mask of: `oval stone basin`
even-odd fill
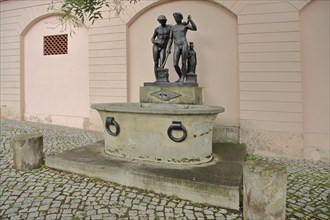
[[[216,106],[200,105],[167,104],[145,103],[105,103],[103,104],[93,104],[91,107],[99,112],[104,125],[105,143],[105,153],[114,156],[131,159],[146,160],[158,162],[191,164],[202,163],[212,160],[212,141],[213,123],[218,113],[224,112],[224,108]]]

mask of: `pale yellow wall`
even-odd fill
[[[128,78],[129,102],[139,102],[139,87],[143,86],[143,82],[154,82],[152,48],[151,37],[155,28],[159,26],[157,17],[162,14],[167,17],[167,23],[174,25],[173,13],[177,11],[181,12],[184,16],[184,21],[190,13],[197,26],[197,31],[188,31],[187,36],[188,41],[194,42],[198,61],[196,73],[198,76],[198,85],[204,88],[204,104],[223,106],[226,109],[224,114],[219,115],[218,123],[229,126],[239,126],[239,96],[238,63],[237,30],[237,17],[227,9],[206,1],[176,1],[172,2],[167,2],[144,12],[137,18],[132,21],[128,29]],[[171,54],[165,67],[169,69],[170,79],[172,82],[179,79],[173,67],[173,58]]]
[[[83,128],[84,118],[89,118],[89,94],[88,87],[89,83],[88,68],[88,34],[85,28],[76,29],[74,34],[70,35],[70,29],[63,30],[62,26],[57,26],[58,16],[50,16],[35,23],[23,36],[24,48],[24,65],[23,69],[24,83],[24,119],[31,121],[40,121],[44,120],[48,123],[78,127]],[[47,56],[43,55],[43,36],[56,35],[58,34],[68,34],[68,53],[61,55],[53,55]]]
[[[304,123],[304,129],[305,151],[306,157],[315,160],[324,159],[329,157],[329,138],[330,140],[329,131],[330,116],[329,105],[330,95],[329,86],[330,82],[329,73],[329,63],[330,33],[329,35],[330,20],[329,13],[330,9],[330,5],[329,1],[319,0],[315,0],[301,11],[301,25],[302,47],[303,73],[303,101]]]

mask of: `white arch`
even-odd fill
[[[177,1],[178,0],[154,0],[156,1],[143,2],[143,3],[139,2],[135,4],[129,5],[128,5],[127,9],[124,14],[125,14],[125,16],[121,15],[121,19],[125,21],[125,23],[129,26],[140,16],[147,11],[153,8],[161,5],[167,3],[171,2],[173,3]],[[236,11],[233,10],[230,6],[236,5],[234,4],[227,4],[226,5],[224,1],[214,0],[202,0],[205,2],[211,3],[218,7],[221,7],[226,9],[232,13],[236,15],[237,15]],[[242,6],[240,7],[244,7],[249,3],[244,3],[240,5]],[[239,2],[239,0],[232,0],[233,3]],[[190,1],[194,3],[194,0]]]

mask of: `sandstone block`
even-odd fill
[[[231,127],[215,124],[213,127],[213,142],[216,143],[239,143],[240,135],[240,131],[239,127]]]
[[[252,219],[285,219],[286,204],[287,182],[287,172],[284,166],[277,164],[265,161],[248,161],[244,164],[243,171],[243,217],[245,220]]]
[[[44,160],[43,151],[43,136],[39,134],[22,134],[12,138],[11,142],[11,146],[13,150],[13,167],[19,170],[29,170],[34,169],[39,167],[43,164]]]

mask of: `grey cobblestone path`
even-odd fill
[[[241,213],[201,204],[195,204],[188,201],[144,191],[74,174],[65,173],[44,167],[31,171],[18,171],[12,168],[12,151],[10,147],[10,139],[17,134],[26,133],[41,133],[44,137],[44,151],[46,156],[91,143],[102,139],[103,135],[101,133],[49,125],[8,120],[2,120],[0,124],[1,128],[0,139],[0,219],[133,219],[241,219]],[[329,194],[329,165],[322,163],[317,164],[304,161],[278,160],[272,160],[279,163],[284,163],[288,169],[287,219],[330,219],[329,208],[330,199]]]

